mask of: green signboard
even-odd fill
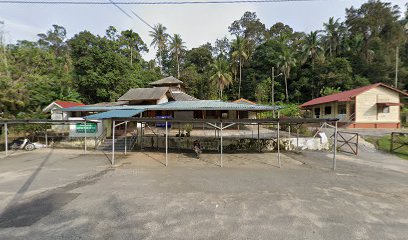
[[[86,127],[86,133],[96,133],[97,131],[97,124],[95,123],[86,123],[86,126],[85,125],[85,123],[77,123],[76,126],[76,133],[85,133],[85,129]]]

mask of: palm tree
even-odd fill
[[[294,52],[290,50],[292,49],[285,47],[287,48],[283,48],[282,53],[279,57],[278,68],[280,68],[280,69],[284,76],[285,86],[285,94],[286,98],[285,99],[287,103],[289,101],[288,90],[288,84],[287,80],[290,76],[291,68],[295,66],[296,64],[296,60],[294,54]]]
[[[184,44],[185,44],[182,40],[180,35],[175,33],[173,37],[171,37],[170,48],[170,50],[176,58],[177,68],[177,77],[180,78],[180,58],[182,51],[186,48]]]
[[[329,56],[332,57],[333,51],[336,55],[337,51],[337,47],[339,43],[340,34],[339,29],[341,26],[340,22],[339,24],[339,19],[334,20],[334,17],[330,17],[328,23],[324,23],[325,32],[326,32],[328,40],[329,50]]]
[[[232,53],[232,58],[238,61],[239,65],[239,89],[238,98],[241,98],[241,92],[242,72],[242,66],[244,61],[248,59],[248,41],[245,39],[238,36],[237,37],[232,44],[232,48],[235,50]]]
[[[306,55],[304,57],[304,62],[308,59],[310,58],[312,62],[312,69],[314,66],[315,61],[318,57],[318,55],[322,49],[319,42],[319,31],[313,31],[309,34],[307,35],[305,40],[304,49],[303,49]]]
[[[161,64],[162,58],[162,53],[166,47],[167,40],[169,36],[166,32],[167,28],[161,24],[159,23],[155,25],[152,31],[149,31],[149,37],[150,35],[153,39],[151,43],[151,46],[157,47],[159,52],[159,57],[158,62],[160,66],[160,67],[162,71],[162,62]]]
[[[223,96],[222,96],[224,88],[229,86],[232,82],[232,75],[230,74],[229,65],[227,61],[225,59],[219,58],[212,64],[212,66],[214,73],[210,78],[211,80],[215,80],[217,84],[217,88],[219,89],[220,97],[221,100]]]

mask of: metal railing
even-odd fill
[[[107,134],[107,129],[105,129],[100,136],[98,136],[95,140],[95,149],[97,149],[99,145],[103,143],[105,141]]]

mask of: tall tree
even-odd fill
[[[211,80],[215,80],[219,91],[220,97],[220,99],[223,99],[223,92],[224,88],[229,86],[232,82],[232,78],[231,74],[229,70],[229,65],[227,61],[221,58],[220,58],[216,60],[212,66],[213,68],[213,75],[211,76]]]
[[[241,94],[242,74],[242,70],[243,62],[248,59],[248,45],[247,40],[241,37],[237,36],[232,45],[233,52],[232,53],[232,58],[237,61],[238,61],[239,69],[239,78],[238,95],[238,99],[241,98]]]
[[[132,65],[136,55],[136,58],[140,58],[140,53],[143,52],[147,52],[148,50],[147,46],[146,45],[141,38],[138,33],[137,33],[132,30],[124,30],[126,31],[122,31],[120,37],[119,35],[119,40],[121,44],[125,49],[125,54],[128,55],[128,56],[130,60],[130,64]]]
[[[171,37],[170,48],[170,50],[172,54],[176,59],[177,69],[177,78],[180,78],[180,58],[182,53],[186,48],[182,39],[180,35],[175,33],[173,37]]]
[[[332,57],[332,56],[337,54],[337,47],[339,43],[340,39],[340,31],[341,25],[339,21],[341,19],[338,19],[334,20],[334,17],[330,17],[328,23],[324,23],[325,33],[326,33],[327,41],[329,48],[329,56]]]
[[[279,61],[278,65],[280,68],[280,69],[284,76],[285,88],[285,101],[288,102],[289,102],[288,86],[288,79],[290,76],[291,71],[292,67],[296,66],[296,59],[294,55],[294,52],[289,48],[284,48],[281,55],[279,57]]]
[[[151,36],[153,38],[151,44],[151,46],[153,46],[158,49],[159,54],[159,58],[158,61],[161,68],[161,70],[163,70],[162,61],[163,51],[165,50],[168,38],[169,38],[169,35],[166,33],[167,29],[166,27],[159,23],[155,25],[154,24],[154,29],[151,31],[149,31],[149,36]]]

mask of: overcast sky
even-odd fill
[[[323,23],[333,16],[344,20],[345,9],[353,6],[357,8],[366,1],[358,0],[318,0],[316,1],[268,3],[222,4],[192,5],[122,5],[122,8],[130,14],[132,9],[150,24],[161,23],[166,26],[170,34],[177,33],[181,35],[188,48],[196,47],[207,42],[213,43],[216,39],[228,35],[228,26],[235,20],[239,19],[245,11],[255,11],[263,23],[268,27],[277,22],[282,22],[291,26],[297,31],[307,31],[321,29]],[[150,46],[149,27],[135,17],[131,19],[121,12],[114,5],[93,5],[89,6],[75,5],[62,5],[58,6],[48,5],[16,5],[0,4],[0,21],[4,21],[7,42],[14,42],[21,39],[36,40],[36,34],[49,30],[52,24],[63,25],[67,30],[69,38],[83,30],[88,30],[95,34],[103,35],[107,27],[111,25],[117,27],[118,30],[131,29],[140,34],[145,42]],[[400,6],[403,12],[405,0],[388,1]],[[154,58],[155,50],[151,47],[149,53],[144,56],[148,59]]]

